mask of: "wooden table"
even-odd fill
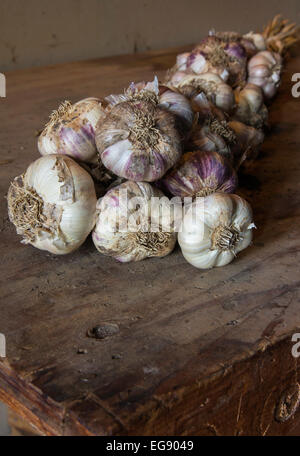
[[[300,159],[299,100],[291,96],[291,74],[300,70],[300,58],[290,59],[283,77],[283,85],[271,108],[271,129],[251,174],[243,177],[239,193],[249,200],[253,207],[257,228],[253,244],[228,266],[207,271],[197,270],[186,262],[178,249],[165,259],[151,259],[134,264],[121,264],[99,254],[89,239],[75,254],[60,257],[23,245],[8,220],[4,196],[13,177],[22,173],[31,161],[38,157],[35,133],[46,121],[49,113],[62,100],[118,93],[132,80],[151,79],[154,73],[161,77],[182,49],[165,51],[32,69],[7,74],[7,99],[0,99],[1,119],[0,145],[1,227],[1,287],[0,332],[6,335],[8,357],[0,360],[0,398],[43,433],[49,435],[249,435],[300,434],[300,411],[290,406],[290,401],[295,399],[299,370],[298,360],[291,355],[293,333],[300,332],[299,275],[300,191]],[[103,322],[117,324],[120,332],[102,341],[86,337],[87,330]],[[78,349],[88,350],[80,355]]]

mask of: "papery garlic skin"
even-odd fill
[[[183,197],[192,197],[205,196],[218,191],[231,193],[234,192],[237,186],[237,175],[227,159],[216,152],[206,152],[200,150],[192,152],[185,153],[174,169],[167,173],[159,183],[160,186],[175,196]]]
[[[267,47],[266,41],[262,34],[258,33],[250,32],[248,33],[243,35],[243,39],[246,40],[250,40],[253,44],[255,46],[256,52],[264,51],[268,48]]]
[[[248,65],[248,82],[256,85],[260,87],[263,91],[264,95],[267,100],[271,99],[275,95],[280,84],[281,79],[282,65],[282,58],[279,54],[269,51],[263,51],[258,53],[249,60]]]
[[[261,146],[264,140],[264,134],[262,130],[252,127],[241,122],[234,120],[228,121],[228,127],[234,132],[235,136],[235,141],[231,143],[230,148],[233,162],[237,168],[246,160],[252,159],[256,158],[259,152]]]
[[[153,198],[160,198],[164,196],[161,191],[145,182],[126,181],[122,184],[109,190],[105,196],[98,200],[96,225],[92,235],[93,241],[98,251],[105,255],[113,257],[121,262],[139,261],[149,257],[163,257],[169,254],[174,248],[177,236],[174,230],[174,221],[169,201],[166,197],[158,202],[159,210],[153,210]]]
[[[181,136],[176,125],[176,115],[167,110],[165,105],[160,107],[158,83],[155,79],[153,83],[149,83],[144,86],[133,85],[125,94],[107,97],[109,104],[109,109],[104,121],[99,123],[96,130],[96,144],[103,164],[116,175],[130,180],[152,182],[158,179],[179,160],[182,153]],[[174,109],[178,109],[178,103]]]
[[[23,236],[22,244],[30,244],[39,249],[48,251],[55,254],[67,254],[78,248],[84,241],[95,225],[96,197],[93,181],[89,174],[69,157],[55,154],[40,158],[31,164],[23,175],[15,178],[10,187],[7,195],[9,218],[15,226],[18,234]]]
[[[189,131],[193,124],[194,118],[194,113],[190,102],[187,97],[175,90],[170,88],[161,86],[158,104],[158,107],[174,115],[178,118],[177,126],[179,130],[185,131]]]
[[[95,129],[100,119],[103,119],[105,114],[105,107],[106,103],[97,98],[87,98],[77,102],[73,105],[69,102],[65,102],[61,104],[57,111],[53,112],[48,123],[38,138],[38,148],[41,155],[58,154],[67,155],[79,161],[89,163],[97,163],[98,159],[98,155],[95,140]]]
[[[247,83],[243,89],[235,91],[236,107],[234,115],[234,118],[248,125],[252,126],[256,128],[261,128],[267,125],[268,117],[268,110],[264,103],[264,96],[261,88],[254,84]]]
[[[235,194],[215,193],[204,198],[199,198],[190,205],[183,219],[182,225],[178,235],[178,241],[182,251],[183,255],[188,262],[197,268],[202,269],[207,269],[226,265],[234,259],[237,253],[249,246],[252,240],[252,230],[255,226],[252,219],[252,211],[250,206],[245,200]]]

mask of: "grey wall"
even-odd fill
[[[300,0],[228,0],[224,1],[218,0],[50,0],[0,0],[0,71],[4,72],[13,69],[126,53],[140,52],[145,50],[194,43],[212,27],[222,30],[233,29],[237,31],[260,30],[272,16],[279,12],[300,23]]]

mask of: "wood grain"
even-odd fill
[[[300,414],[298,410],[285,422],[276,421],[276,408],[285,389],[298,383],[299,363],[291,354],[291,334],[300,331],[299,290],[300,155],[299,110],[300,101],[291,96],[291,75],[300,69],[300,57],[294,57],[287,65],[281,89],[271,108],[270,131],[256,164],[242,176],[239,193],[252,204],[257,227],[253,244],[228,266],[208,271],[199,271],[185,261],[178,248],[166,258],[148,260],[135,264],[120,264],[96,251],[90,239],[74,254],[59,257],[22,245],[7,217],[5,195],[12,178],[22,173],[31,161],[38,157],[35,133],[45,122],[49,113],[63,100],[118,93],[132,80],[151,79],[154,73],[161,77],[182,49],[126,56],[7,73],[7,98],[0,100],[0,144],[1,276],[0,332],[6,335],[8,357],[0,364],[0,397],[44,434],[53,435],[149,435],[234,435],[291,434],[300,432]],[[85,337],[87,330],[102,322],[117,323],[121,331],[110,338],[98,340]],[[87,354],[78,354],[78,348],[87,349]]]

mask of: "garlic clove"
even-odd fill
[[[176,61],[176,65],[178,69],[178,70],[182,71],[186,70],[186,63],[189,56],[189,53],[187,52],[185,53],[184,53],[177,55]]]

